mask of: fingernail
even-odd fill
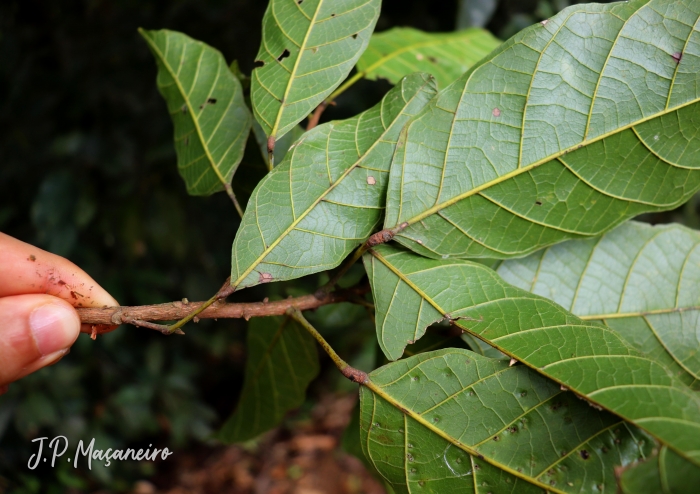
[[[28,321],[36,344],[41,354],[45,356],[64,350],[72,345],[76,338],[80,330],[80,322],[74,311],[67,307],[57,304],[46,304],[33,310]]]

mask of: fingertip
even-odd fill
[[[29,315],[29,326],[37,348],[42,356],[47,356],[68,349],[75,341],[79,335],[81,323],[78,315],[74,308],[59,298],[50,302],[35,307]]]

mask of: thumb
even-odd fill
[[[67,302],[49,295],[19,295],[0,298],[0,390],[8,384],[21,378],[41,368],[56,362],[66,354],[79,335],[80,329],[80,320],[74,308]]]

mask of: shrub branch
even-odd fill
[[[344,290],[337,290],[320,299],[313,294],[271,302],[266,301],[250,303],[229,303],[215,302],[196,316],[195,322],[200,319],[221,319],[261,317],[285,315],[290,307],[294,307],[300,310],[311,310],[326,305],[344,302],[354,302],[369,292],[369,286]],[[168,326],[153,324],[154,321],[171,321],[186,318],[209,302],[190,302],[184,300],[164,304],[126,307],[82,308],[77,309],[82,323],[94,325],[110,325],[131,324],[169,333]]]

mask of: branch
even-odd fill
[[[285,315],[288,309],[294,307],[300,310],[310,310],[326,305],[350,301],[369,292],[369,286],[355,289],[335,291],[320,300],[313,294],[273,302],[237,303],[215,303],[196,316],[195,322],[200,319],[221,319],[261,317],[281,315]],[[183,319],[207,302],[190,302],[184,300],[168,303],[155,305],[124,307],[87,308],[77,308],[82,323],[94,325],[113,325],[128,324],[160,330],[159,325],[153,324],[143,324],[152,321],[169,321]]]
[[[323,101],[315,110],[311,117],[310,117],[307,125],[306,132],[316,127],[320,120],[322,114],[326,108],[330,103],[327,101]]]

